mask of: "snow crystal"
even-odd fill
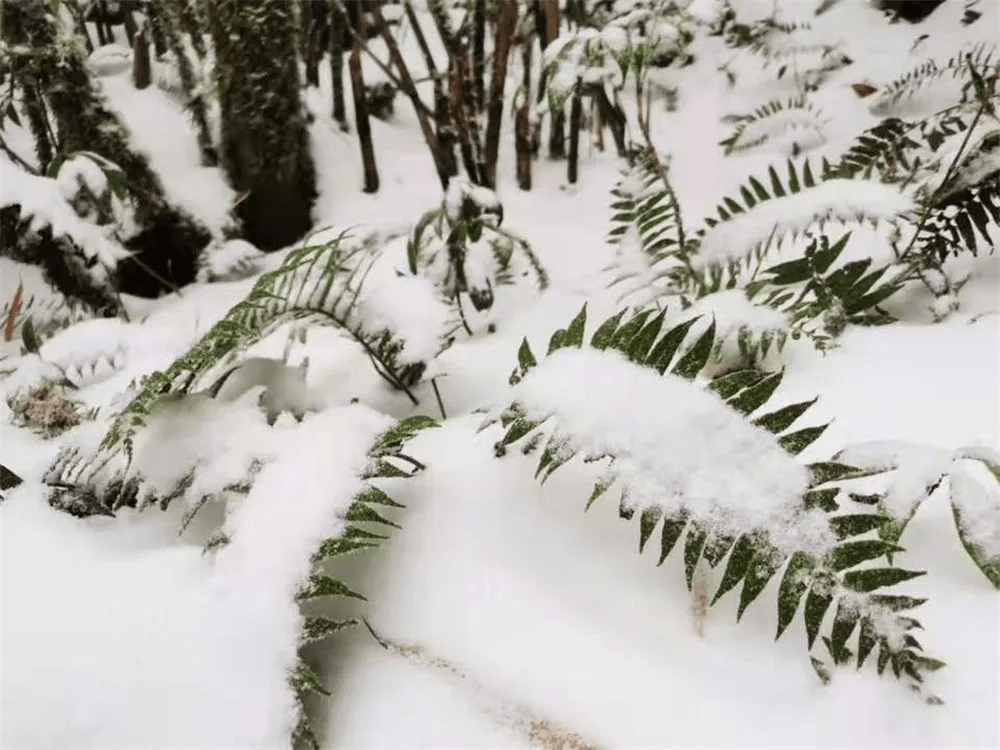
[[[706,233],[699,253],[694,256],[693,265],[698,269],[745,258],[772,236],[781,237],[789,233],[804,231],[818,219],[825,221],[891,220],[912,210],[913,203],[909,196],[898,191],[896,187],[866,180],[832,179],[792,195],[761,202],[748,211],[721,222]]]
[[[615,473],[627,482],[630,500],[638,507],[659,507],[670,514],[686,508],[694,518],[725,534],[735,534],[766,528],[783,549],[801,549],[803,544],[820,547],[828,544],[826,525],[804,527],[796,512],[808,482],[807,470],[781,448],[772,434],[751,424],[713,394],[682,378],[661,375],[629,362],[618,352],[564,349],[547,358],[518,384],[514,396],[532,419],[553,414],[551,425],[558,433],[570,436],[574,446],[586,451],[616,455]]]

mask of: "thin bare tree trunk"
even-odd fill
[[[515,124],[515,146],[517,170],[517,178],[520,189],[530,191],[532,186],[532,172],[531,165],[533,152],[532,135],[532,126],[530,113],[531,91],[531,68],[533,44],[533,39],[527,37],[522,40],[522,51],[524,100],[516,113]]]
[[[578,176],[579,144],[582,111],[581,90],[582,80],[578,78],[576,82],[572,96],[570,119],[570,137],[567,176],[569,184],[576,184]]]
[[[472,23],[473,27],[472,62],[472,111],[473,115],[482,111],[485,105],[485,38],[486,16],[486,0],[474,0]]]
[[[135,88],[141,90],[147,88],[151,82],[151,66],[149,44],[146,35],[146,31],[144,27],[134,36],[133,55],[133,81]]]
[[[364,192],[369,193],[377,192],[379,185],[379,179],[371,134],[360,56],[360,49],[356,46],[350,54],[348,63],[355,107],[355,123],[360,143],[364,172]]]
[[[365,88],[361,64],[361,58],[360,39],[364,38],[364,25],[362,16],[358,34],[349,57],[348,63],[355,109],[355,123],[360,144],[364,173],[364,192],[369,193],[377,192],[380,184],[370,127]]]
[[[481,184],[478,172],[478,167],[469,126],[469,121],[465,114],[464,97],[465,86],[462,65],[465,55],[458,55],[452,58],[450,74],[450,98],[451,120],[455,124],[463,163],[469,180],[476,184]]]
[[[517,0],[500,0],[498,18],[493,55],[493,67],[490,88],[490,96],[485,145],[485,170],[484,179],[486,186],[495,189],[496,185],[496,172],[504,97],[504,91],[507,74],[511,41],[517,26],[518,14]]]
[[[409,0],[404,0],[404,11],[411,26],[425,61],[426,66],[433,82],[435,103],[435,128],[443,162],[449,177],[458,174],[458,168],[454,153],[456,137],[451,117],[449,100],[422,28]]]
[[[605,150],[603,133],[605,124],[604,121],[603,112],[596,101],[592,100],[591,105],[591,118],[595,131],[595,146],[601,153]]]
[[[396,68],[403,93],[409,97],[414,106],[424,139],[430,150],[442,188],[446,187],[450,176],[441,152],[436,134],[427,114],[428,110],[420,99],[413,80],[379,7],[377,0],[368,0],[367,6],[390,55],[390,61]]]
[[[344,43],[347,38],[347,31],[348,19],[337,0],[333,0],[330,4],[330,66],[332,83],[333,117],[338,123],[342,131],[348,131],[344,93],[343,76],[343,61]]]

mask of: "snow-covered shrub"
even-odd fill
[[[586,306],[568,327],[553,333],[546,356],[538,361],[526,339],[518,352],[519,364],[512,375],[513,402],[489,415],[482,429],[501,423],[505,431],[494,448],[499,457],[518,445],[524,454],[539,453],[536,476],[543,483],[558,469],[576,460],[604,465],[587,502],[587,508],[614,488],[619,495],[619,513],[626,520],[638,514],[641,552],[659,526],[660,565],[684,536],[684,563],[689,589],[702,559],[713,569],[726,562],[712,604],[741,583],[738,618],[780,571],[784,570],[778,590],[778,637],[790,626],[802,601],[808,648],[812,651],[828,611],[836,605],[832,626],[822,640],[834,665],[855,661],[860,668],[877,647],[878,673],[891,664],[894,675],[932,702],[940,702],[923,684],[927,674],[945,665],[925,655],[910,631],[921,625],[904,614],[925,601],[884,591],[923,574],[893,566],[865,564],[902,551],[895,543],[864,536],[893,520],[878,509],[882,496],[851,493],[852,482],[884,470],[859,468],[835,460],[802,465],[795,457],[824,433],[825,425],[788,431],[815,401],[802,402],[768,412],[765,408],[783,375],[743,369],[712,380],[706,388],[694,382],[707,363],[714,344],[714,324],[687,346],[690,322],[664,332],[664,314],[650,310],[631,314],[622,311],[602,323],[586,342]],[[831,676],[824,659],[810,652],[811,662],[824,682]],[[846,644],[858,632],[856,655]]]
[[[467,295],[476,311],[490,310],[494,301],[494,289],[498,285],[515,283],[519,279],[531,276],[539,290],[548,286],[547,274],[527,241],[515,234],[500,228],[503,217],[503,209],[495,193],[487,188],[473,185],[464,178],[452,177],[442,205],[425,213],[413,228],[407,246],[408,267],[411,274],[427,276],[446,298],[462,312],[462,295]]]

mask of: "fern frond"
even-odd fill
[[[833,461],[805,465],[808,481],[789,522],[792,536],[770,525],[735,530],[725,525],[726,513],[711,515],[682,497],[658,499],[667,491],[643,473],[650,457],[624,435],[614,435],[613,445],[602,443],[599,436],[574,433],[566,424],[574,424],[579,431],[589,420],[567,422],[561,413],[530,411],[516,399],[502,413],[486,421],[484,428],[499,421],[506,431],[495,447],[498,457],[522,442],[525,454],[541,448],[535,476],[542,483],[561,467],[579,457],[586,461],[607,461],[607,471],[594,485],[587,508],[614,487],[620,487],[619,515],[630,520],[638,514],[640,552],[659,529],[660,565],[683,539],[685,573],[689,588],[701,559],[714,568],[725,565],[712,604],[740,585],[738,620],[780,571],[777,638],[793,621],[801,603],[811,661],[825,669],[822,661],[812,653],[827,613],[836,606],[833,622],[823,642],[835,665],[855,661],[860,668],[877,646],[877,669],[880,674],[891,664],[895,676],[920,691],[927,673],[944,665],[925,656],[911,632],[920,622],[902,614],[920,605],[924,600],[883,593],[888,588],[924,574],[891,566],[870,567],[869,562],[900,551],[896,544],[861,537],[891,520],[880,513],[852,512],[855,501],[845,496],[847,483],[875,473]],[[687,379],[694,378],[705,365],[713,345],[714,325],[685,346],[690,323],[663,332],[663,314],[649,310],[632,313],[621,312],[601,324],[589,339],[589,349],[615,350],[640,368]],[[774,436],[781,449],[795,457],[822,434],[826,426],[791,429],[815,401],[767,411],[766,406],[781,382],[781,374],[744,370],[718,377],[708,386],[724,409]],[[586,306],[568,326],[552,334],[547,357],[566,348],[585,349]],[[524,341],[512,382],[521,383],[543,365]],[[825,544],[816,545],[807,527],[828,534]],[[857,655],[846,645],[856,631],[860,635]],[[652,438],[644,432],[640,444],[645,446]],[[654,444],[670,445],[669,435]]]
[[[367,483],[344,514],[345,525],[340,533],[324,540],[314,552],[311,559],[312,571],[307,580],[303,582],[295,599],[302,603],[335,597],[366,601],[365,597],[328,573],[328,565],[335,559],[358,552],[376,548],[390,537],[365,528],[372,526],[385,530],[400,527],[382,516],[380,509],[387,507],[403,507],[370,481],[382,478],[412,478],[424,467],[403,452],[407,444],[421,432],[438,426],[434,420],[423,416],[414,416],[401,421],[377,438],[369,452],[370,466],[364,477]],[[318,748],[319,744],[312,728],[312,723],[305,708],[305,699],[308,694],[330,695],[300,650],[298,665],[288,678],[298,700],[299,717],[291,739],[293,748]],[[323,616],[304,617],[300,641],[300,648],[325,639],[361,622],[358,618],[336,620]]]
[[[918,253],[935,267],[948,257],[966,251],[976,256],[982,248],[988,248],[990,253],[996,252],[996,238],[990,234],[990,226],[995,234],[1000,228],[1000,172],[996,172],[978,184],[949,195],[935,206],[921,230],[917,239]]]
[[[784,179],[772,165],[765,181],[752,177],[740,188],[738,197],[727,197],[717,207],[718,219],[710,217],[705,220],[707,228],[700,231],[701,246],[693,261],[695,268],[738,264],[753,258],[759,262],[769,242],[788,236],[797,236],[811,228],[821,230],[827,222],[858,223],[892,221],[909,213],[914,208],[910,200],[893,187],[870,181],[842,179],[831,171],[815,176],[808,159],[799,167],[789,159]]]
[[[363,283],[380,255],[368,242],[354,239],[346,233],[327,243],[293,249],[280,267],[261,276],[247,297],[230,310],[186,355],[173,363],[166,371],[154,373],[123,414],[118,417],[101,444],[104,450],[115,449],[121,442],[130,451],[133,432],[144,424],[154,404],[164,396],[189,393],[205,383],[205,378],[283,322],[305,318],[336,326],[364,348],[377,372],[396,388],[406,391],[418,382],[426,366],[424,362],[410,360],[404,349],[404,343],[389,330],[365,319],[360,303]]]
[[[789,130],[809,130],[815,134],[813,144],[806,143],[809,148],[823,141],[822,131],[825,124],[820,112],[803,96],[791,98],[787,100],[775,99],[760,107],[751,114],[726,118],[736,125],[731,135],[719,143],[724,149],[726,155],[751,149],[764,144]],[[792,148],[797,152],[803,148],[796,142]]]
[[[633,163],[624,169],[611,191],[613,213],[607,243],[618,248],[616,263],[607,269],[617,272],[609,287],[630,281],[634,284],[621,295],[620,300],[642,289],[651,296],[689,291],[693,281],[684,271],[691,248],[677,196],[669,180],[667,167],[661,171],[653,154],[646,151],[636,157]],[[632,246],[626,240],[633,232],[636,237],[639,251],[637,259],[625,257]],[[638,268],[629,268],[629,260],[637,262]]]
[[[801,257],[763,270],[759,279],[747,285],[747,296],[753,300],[782,311],[788,316],[792,337],[808,336],[819,349],[828,348],[849,323],[867,324],[892,322],[892,317],[881,311],[879,306],[903,287],[897,278],[885,278],[892,265],[875,266],[870,258],[854,261],[838,266],[836,262],[847,245],[851,233],[847,232],[832,244],[825,234],[815,235]]]
[[[870,111],[877,115],[887,115],[902,102],[913,98],[924,88],[931,83],[947,77],[958,79],[967,73],[969,64],[976,69],[985,80],[993,79],[1000,74],[1000,59],[995,58],[996,44],[988,45],[984,43],[975,46],[970,51],[957,54],[943,63],[928,60],[902,76],[886,85],[881,93],[870,105]],[[971,79],[962,86],[960,101],[967,102],[975,99],[976,95]]]

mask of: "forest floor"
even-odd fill
[[[474,337],[457,341],[434,366],[449,419],[412,447],[430,468],[394,496],[408,507],[390,544],[352,560],[344,580],[366,594],[365,616],[383,636],[424,649],[433,666],[385,650],[361,627],[330,640],[320,654],[323,677],[333,694],[312,708],[325,748],[559,747],[544,726],[569,729],[592,747],[723,748],[995,748],[1000,746],[1000,597],[962,551],[942,489],[919,511],[904,540],[907,567],[929,572],[904,588],[930,600],[920,611],[926,649],[949,664],[933,678],[945,705],[935,708],[873,670],[838,669],[829,685],[820,684],[803,653],[802,625],[774,643],[775,609],[759,604],[737,626],[733,599],[711,609],[699,635],[680,564],[655,565],[654,553],[636,554],[636,526],[618,522],[613,502],[584,513],[588,476],[567,472],[539,488],[526,458],[494,459],[491,434],[477,434],[474,407],[503,402],[522,337],[539,347],[586,303],[596,321],[617,310],[618,290],[608,290],[610,191],[622,166],[611,148],[599,153],[584,134],[578,185],[567,185],[564,162],[535,161],[534,189],[522,192],[515,184],[512,123],[505,120],[498,174],[505,226],[529,238],[552,279],[549,290],[505,286]],[[262,685],[256,663],[290,635],[268,631],[269,623],[235,619],[213,591],[197,523],[179,537],[176,514],[151,512],[83,522],[47,507],[41,477],[62,444],[15,425],[8,407],[0,406],[3,462],[26,480],[5,499],[0,514],[0,588],[2,592],[0,744],[5,748],[230,747],[238,724],[282,726],[280,685]],[[893,304],[902,322],[880,327],[851,327],[829,353],[793,341],[784,354],[783,402],[820,397],[812,417],[833,423],[809,455],[827,456],[845,445],[875,439],[905,440],[952,450],[972,443],[1000,449],[1000,255],[971,260],[972,280],[961,290],[959,310],[937,323],[920,293]],[[686,217],[710,216],[721,196],[788,155],[780,141],[727,157],[718,144],[731,130],[720,119],[794,94],[794,82],[750,67],[734,89],[717,68],[734,53],[711,38],[697,40],[694,65],[669,73],[679,91],[676,112],[654,101],[652,137],[665,155]],[[382,186],[377,195],[363,195],[358,140],[330,120],[330,75],[324,65],[320,89],[308,92],[320,189],[314,212],[317,227],[362,225],[404,233],[441,195],[410,104],[400,95],[392,121],[371,123]],[[1000,13],[963,27],[959,2],[947,2],[924,24],[891,24],[863,2],[842,2],[815,24],[855,62],[830,76],[813,98],[828,119],[817,155],[835,155],[875,120],[851,84],[892,81],[926,57],[950,57],[964,44],[1000,37]],[[111,405],[132,378],[170,364],[249,290],[251,281],[195,285],[156,301],[126,299],[133,322],[105,332],[72,327],[43,346],[43,355],[68,366],[106,350],[120,364],[85,377],[75,396],[89,408]],[[100,80],[174,199],[214,229],[221,228],[233,196],[218,170],[199,167],[195,134],[178,104],[156,86],[137,92],[126,73]],[[293,360],[310,357],[309,384],[332,406],[356,398],[394,416],[409,413],[405,399],[386,390],[351,342],[320,332],[293,350]],[[0,294],[46,293],[35,270],[3,262]],[[808,18],[815,3],[785,1],[784,16]],[[772,2],[737,2],[741,16],[769,13]],[[283,340],[265,340],[253,353],[280,357]],[[322,477],[288,477],[289,507],[300,483],[327,481]],[[403,38],[404,55],[422,70],[412,38]],[[286,414],[273,429],[291,434],[301,428]],[[440,416],[428,390],[421,410]],[[379,70],[365,59],[368,81],[379,80]],[[588,398],[628,398],[627,394],[591,393]],[[518,706],[534,718],[526,731]]]

